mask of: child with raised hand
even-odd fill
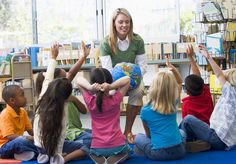
[[[146,157],[153,160],[172,160],[181,158],[185,156],[185,145],[182,139],[178,126],[176,119],[176,115],[177,111],[176,107],[180,92],[182,84],[182,80],[180,75],[176,68],[171,64],[169,63],[168,58],[166,64],[169,69],[169,71],[158,72],[155,76],[150,87],[149,92],[149,102],[141,110],[140,116],[143,123],[144,128],[146,134],[137,134],[135,138],[135,145],[134,150],[135,154]]]
[[[27,161],[32,159],[37,156],[37,149],[34,143],[32,126],[28,116],[27,112],[24,108],[27,102],[23,90],[20,86],[16,85],[7,86],[3,89],[2,96],[4,100],[7,104],[6,108],[1,112],[0,117],[0,154],[1,158],[14,158],[18,160]],[[26,130],[29,135],[27,136],[22,136]]]
[[[236,70],[235,68],[227,70],[223,74],[223,72],[220,68],[215,62],[208,52],[205,46],[201,45],[199,47],[202,55],[207,59],[210,64],[222,87],[222,94],[215,106],[210,119],[210,125],[209,125],[193,116],[189,115],[184,118],[180,125],[181,129],[184,130],[187,135],[187,141],[198,140],[202,140],[208,142],[211,146],[212,149],[222,150],[229,149],[236,144],[236,113],[235,107],[236,105]]]
[[[70,141],[65,141],[65,135],[67,119],[68,105],[67,101],[71,95],[72,89],[71,81],[74,77],[80,68],[85,59],[88,54],[84,44],[83,49],[84,50],[81,58],[77,62],[70,70],[66,78],[59,78],[54,80],[54,73],[57,62],[56,63],[56,58],[58,55],[59,44],[54,44],[51,48],[51,59],[49,64],[47,70],[43,83],[39,97],[38,103],[36,107],[36,112],[34,122],[35,144],[38,148],[40,154],[37,158],[39,163],[45,163],[50,161],[50,163],[62,163],[67,162],[71,160],[78,159],[85,156],[89,151],[89,147],[85,146],[78,142]],[[62,158],[62,153],[67,153],[63,156]]]
[[[188,59],[189,59],[192,71],[192,74],[188,75],[185,79],[185,88],[188,95],[188,96],[182,99],[183,104],[182,105],[182,118],[186,117],[188,115],[192,115],[201,120],[209,124],[209,120],[212,112],[213,110],[213,104],[211,95],[210,90],[207,84],[204,84],[204,80],[201,77],[200,71],[194,59],[195,54],[193,50],[193,45],[189,44],[186,51],[187,53]]]
[[[129,88],[130,78],[127,76],[121,78],[114,82],[110,73],[107,69],[101,68],[95,68],[91,73],[90,80],[91,84],[84,78],[80,77],[78,80],[78,84],[91,115],[92,123],[92,140],[90,152],[90,156],[92,160],[96,163],[107,163],[112,164],[121,162],[125,160],[129,157],[130,148],[127,142],[125,136],[122,132],[120,126],[120,104]],[[108,91],[116,89],[116,92],[112,94]]]

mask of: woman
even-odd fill
[[[137,34],[133,33],[133,24],[132,17],[126,9],[122,8],[117,8],[113,13],[112,19],[110,25],[110,32],[108,36],[104,38],[105,39],[101,42],[100,49],[100,54],[101,54],[100,58],[102,67],[112,71],[113,67],[118,63],[125,62],[136,63],[141,69],[143,75],[146,71],[147,66],[146,62],[146,58],[143,39]],[[129,97],[126,112],[126,122],[125,129],[124,133],[128,140],[128,142],[133,143],[132,126],[137,115],[140,109],[143,104],[142,98],[144,93],[144,86],[142,82],[139,87],[133,90],[128,93]]]

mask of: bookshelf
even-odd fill
[[[188,64],[189,62],[188,58],[183,58],[185,59],[169,59],[169,62],[173,64]],[[161,65],[165,65],[166,61],[165,59],[161,59],[159,60],[147,60],[147,64],[150,65],[154,64]]]
[[[89,71],[97,66],[95,64],[91,64],[85,63],[87,64],[83,64],[80,70],[83,71]],[[48,66],[36,66],[38,67],[33,67],[32,69],[34,74],[35,73],[43,71],[46,71],[47,67]],[[69,65],[61,65],[57,66],[57,68],[61,68],[65,70],[66,71],[67,71],[74,65],[69,64],[71,65],[67,64]]]

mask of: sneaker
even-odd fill
[[[49,160],[49,158],[47,154],[42,154],[40,153],[37,158],[37,162],[40,163],[47,163]]]
[[[16,160],[24,161],[28,161],[34,158],[35,154],[33,151],[24,151],[26,152],[16,154],[15,152],[14,157]]]
[[[52,157],[50,157],[50,164],[64,164],[65,162],[63,157],[61,156],[63,155],[57,154]]]
[[[197,141],[190,142],[186,142],[186,151],[189,152],[193,152],[191,153],[206,151],[210,149],[211,149],[211,145],[208,143],[204,141],[200,140],[195,140]]]
[[[127,152],[123,153],[122,153],[108,157],[106,162],[108,163],[106,164],[116,164],[120,163],[124,161],[129,157],[129,153]]]
[[[102,164],[106,163],[106,158],[103,156],[97,156],[94,154],[90,154],[90,157],[93,161],[94,162],[97,164]]]

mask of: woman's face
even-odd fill
[[[116,19],[115,22],[115,28],[117,32],[117,34],[119,38],[119,39],[124,40],[128,34],[130,29],[130,18],[123,14],[119,14]]]

